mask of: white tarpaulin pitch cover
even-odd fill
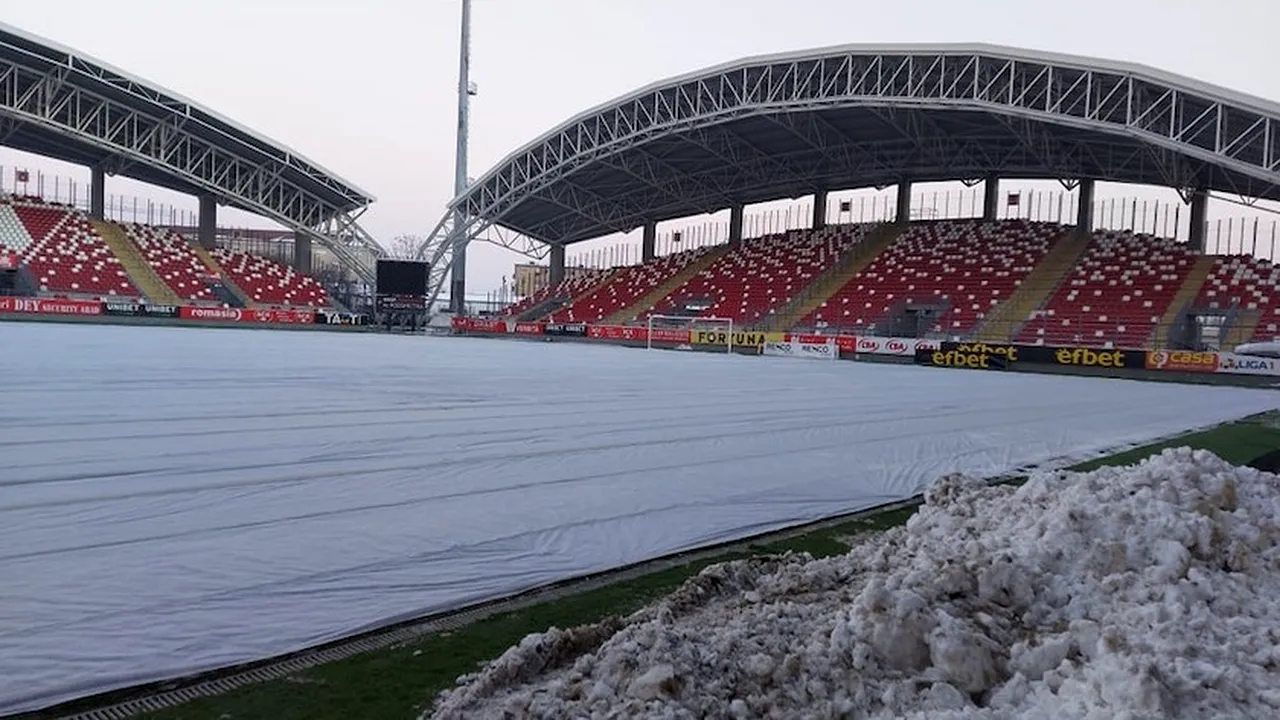
[[[907,497],[946,472],[988,475],[1155,438],[1279,407],[1280,394],[1269,391],[845,363],[817,363],[579,345],[319,333],[4,324],[0,333],[0,714],[35,708],[81,695],[274,655],[395,620],[515,592],[532,586]]]

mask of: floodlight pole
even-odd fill
[[[454,192],[456,198],[466,190],[468,183],[467,169],[468,165],[469,101],[472,91],[470,80],[470,46],[471,0],[462,0],[458,94],[457,131]],[[464,212],[460,209],[455,210],[453,229],[453,263],[451,271],[450,310],[459,315],[465,314],[466,268],[466,253],[467,239],[463,228],[465,223]]]

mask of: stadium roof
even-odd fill
[[[190,100],[67,47],[0,23],[0,144],[73,163],[103,167],[109,172],[185,193],[214,195],[224,204],[272,218],[294,229],[313,230],[372,203],[375,197],[282,144],[266,138]]]
[[[1254,198],[1280,199],[1280,104],[1141,65],[981,44],[843,46],[745,59],[658,82],[580,114],[512,153],[450,204],[464,207],[471,235],[490,225],[506,228],[544,242],[565,244],[635,228],[641,224],[717,211],[730,206],[802,196],[818,191],[994,176],[1018,179],[1091,179],[1226,192]],[[430,255],[443,256],[449,249],[440,243]]]

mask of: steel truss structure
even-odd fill
[[[0,144],[87,166],[189,194],[214,196],[220,203],[258,214],[318,240],[367,282],[374,282],[373,265],[367,258],[384,255],[384,250],[357,222],[359,215],[375,198],[285,147],[263,138],[191,102],[81,54],[0,24]]]
[[[901,45],[845,47],[750,59],[658,83],[581,114],[511,154],[451,202],[449,213],[459,209],[467,219],[459,229],[446,217],[420,249],[442,276],[448,265],[453,231],[474,237],[494,226],[504,226],[527,242],[565,244],[636,228],[642,224],[722,210],[733,205],[797,197],[817,191],[893,185],[903,181],[934,181],[993,177],[1027,179],[1091,179],[1226,192],[1249,198],[1280,199],[1280,105],[1142,66],[984,45]]]

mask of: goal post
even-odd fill
[[[712,331],[725,333],[727,352],[733,352],[733,343],[734,323],[732,318],[718,317],[684,316],[670,315],[650,315],[647,320],[647,349],[653,349],[653,338],[655,329],[660,330],[664,329],[696,331]]]

